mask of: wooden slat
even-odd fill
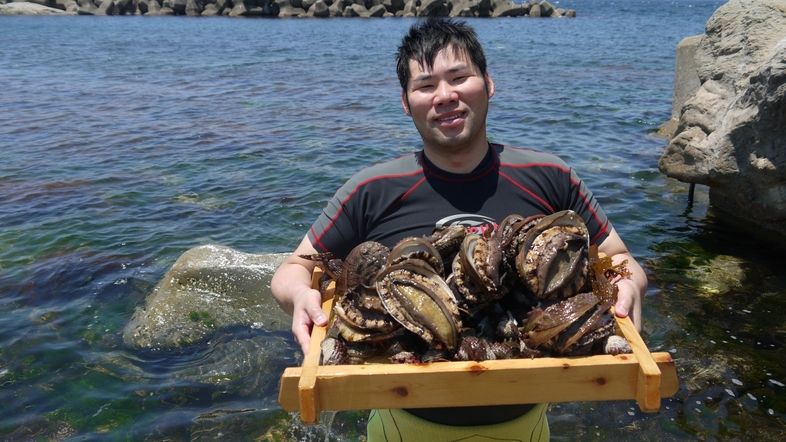
[[[301,419],[304,423],[316,423],[320,412],[325,408],[321,408],[320,391],[317,385],[319,364],[321,354],[320,345],[326,334],[327,327],[314,326],[312,331],[308,354],[304,356],[304,361],[302,365],[302,371],[297,385],[298,389],[299,407]],[[326,292],[322,300],[322,308],[328,318],[330,318],[333,304],[332,294],[332,290]],[[322,273],[317,267],[312,275],[312,287],[318,288]]]
[[[641,410],[646,413],[657,412],[660,408],[661,371],[652,356],[629,317],[617,318],[617,326],[620,330],[622,334],[629,342],[639,364],[639,368],[637,380],[637,385],[636,400]]]
[[[427,364],[381,364],[330,366],[319,367],[318,374],[320,391],[318,408],[322,410],[354,410],[384,408],[414,408],[557,402],[628,400],[637,399],[639,362],[634,354],[613,356],[605,355],[583,357],[522,359],[475,362],[442,362]],[[670,398],[679,388],[674,362],[668,353],[655,353],[651,355],[662,374],[659,395]],[[281,379],[280,406],[290,412],[300,411],[297,396],[297,385],[302,368],[287,368]]]

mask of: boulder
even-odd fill
[[[530,4],[529,12],[529,16],[534,18],[538,18],[541,17],[541,8],[539,4]]]
[[[94,15],[114,15],[115,11],[115,2],[112,0],[104,0],[94,13]]]
[[[344,9],[341,15],[343,17],[357,17],[359,16],[357,12],[351,7],[356,5],[352,4],[347,4]]]
[[[449,0],[448,5],[450,10],[449,17],[475,17],[477,12],[479,8],[479,4],[473,0]]]
[[[275,270],[287,254],[248,254],[223,246],[207,245],[191,249],[182,254],[148,296],[143,307],[137,309],[124,329],[123,342],[131,348],[175,348],[204,341],[220,329],[228,327],[263,327],[267,330],[288,330],[292,319],[280,309],[270,293],[269,284]]]
[[[382,0],[381,4],[384,5],[387,11],[395,15],[398,11],[402,11],[405,5],[405,0]]]
[[[779,0],[731,0],[718,9],[709,20],[696,50],[695,61],[700,87],[681,107],[675,134],[659,160],[659,169],[666,175],[685,182],[709,185],[710,201],[713,206],[764,227],[786,233],[786,107],[786,2]]]
[[[57,15],[65,13],[59,9],[32,3],[9,3],[7,4],[0,4],[0,15]]]
[[[514,17],[522,15],[523,10],[521,5],[513,3],[508,0],[494,0],[492,3],[492,12],[491,17],[495,18],[498,17]]]
[[[381,4],[377,4],[377,5],[371,7],[368,11],[369,18],[370,17],[384,17],[387,12],[385,6]]]
[[[78,0],[79,7],[77,11],[78,15],[94,15],[98,8],[95,5],[92,0]]]
[[[444,0],[421,0],[420,5],[417,10],[417,17],[441,16],[440,12],[444,7],[445,11],[444,15],[447,16],[447,7],[445,4]]]
[[[331,17],[337,17],[341,16],[345,8],[343,0],[335,0],[329,7],[329,12]]]
[[[276,0],[275,3],[278,7],[279,10],[278,17],[286,18],[295,17],[306,16],[306,11],[299,7],[295,7],[293,3],[289,0]],[[301,1],[296,3],[302,5]]]
[[[555,9],[553,5],[547,1],[543,0],[545,1],[543,1],[539,3],[542,18],[543,17],[551,17],[554,12]]]
[[[202,11],[200,5],[198,4],[196,0],[187,0],[185,10],[185,15],[190,16],[200,16]]]
[[[186,15],[186,9],[188,0],[163,0],[162,8],[168,8],[174,11],[175,15]]]
[[[684,38],[677,46],[675,59],[674,78],[674,87],[672,103],[671,119],[659,128],[658,135],[664,138],[670,139],[673,137],[679,122],[680,114],[683,106],[689,98],[696,94],[701,85],[697,70],[695,59],[696,52],[703,35],[698,35]]]
[[[136,8],[132,0],[115,0],[115,15],[134,15]]]
[[[410,0],[406,2],[404,7],[402,16],[409,17],[413,17],[417,15],[417,0]]]
[[[311,17],[330,17],[330,13],[329,6],[322,0],[317,0],[310,8],[307,15]]]
[[[209,3],[205,5],[204,9],[201,14],[203,16],[218,16],[222,15],[226,7],[226,0],[218,0],[214,3]]]

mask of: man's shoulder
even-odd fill
[[[411,152],[396,158],[375,164],[362,169],[352,176],[351,181],[357,183],[380,180],[403,178],[415,175],[422,174],[423,170],[418,157],[418,152]]]
[[[507,145],[495,145],[497,150],[500,164],[503,167],[507,166],[516,167],[554,167],[567,170],[569,167],[566,162],[556,155],[552,153],[539,151],[533,149],[514,147]]]

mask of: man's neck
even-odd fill
[[[429,161],[442,170],[453,173],[468,173],[474,170],[482,161],[485,157],[488,151],[488,143],[484,136],[482,144],[479,143],[469,149],[456,151],[436,148],[429,148],[429,146],[424,146],[424,152]]]

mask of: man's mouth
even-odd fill
[[[437,123],[438,122],[450,122],[458,119],[463,117],[464,113],[462,111],[461,113],[449,115],[448,116],[436,118]]]

